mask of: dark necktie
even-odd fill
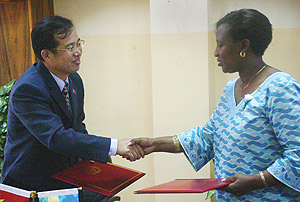
[[[69,95],[69,84],[65,81],[64,80],[65,84],[65,85],[62,91],[62,92],[64,96],[64,98],[66,102],[68,110],[71,110],[70,102]]]

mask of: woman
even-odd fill
[[[239,78],[229,82],[224,89],[220,101],[207,124],[203,128],[198,127],[172,137],[147,138],[133,139],[132,143],[140,144],[144,148],[145,154],[161,151],[168,152],[184,152],[196,171],[197,171],[213,158],[215,158],[215,178],[224,178],[232,183],[221,190],[217,190],[217,201],[300,201],[300,105],[300,85],[287,74],[279,71],[264,62],[262,58],[264,52],[272,40],[272,26],[266,16],[253,9],[242,9],[228,14],[216,23],[216,34],[217,46],[215,52],[215,56],[224,73],[239,73]]]

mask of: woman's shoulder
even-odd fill
[[[287,73],[283,72],[278,71],[280,72],[276,72],[268,77],[263,84],[259,87],[262,91],[263,92],[267,92],[267,94],[277,97],[282,97],[290,95],[299,94],[300,92],[300,84],[291,76]]]
[[[299,83],[291,76],[287,73],[279,71],[274,73],[267,78],[263,84],[264,85],[271,87],[272,86],[276,87],[285,86],[291,84],[295,85],[293,84],[299,85]]]
[[[240,78],[237,78],[233,80],[229,80],[225,86],[224,89],[224,90],[228,89],[227,90],[234,88],[236,81]]]
[[[234,94],[234,90],[236,82],[238,79],[239,78],[237,78],[233,80],[229,80],[227,83],[224,87],[222,91],[222,96],[226,96],[225,97],[228,95],[230,95],[230,96]]]

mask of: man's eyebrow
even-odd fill
[[[78,40],[75,42],[71,42],[65,45],[65,47],[72,45],[74,45],[74,44],[79,42],[81,39],[79,37]]]

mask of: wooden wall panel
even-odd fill
[[[53,14],[53,0],[0,0],[0,86],[14,79],[18,79],[28,68],[32,63],[37,61],[31,48],[30,33],[34,24],[40,19],[48,15]]]
[[[31,18],[33,26],[37,21],[38,21],[44,17],[54,14],[53,1],[54,0],[29,0],[30,4]]]
[[[18,78],[28,67],[28,65],[32,63],[31,59],[30,38],[29,22],[28,11],[28,3],[25,1],[21,2],[13,2],[2,4],[0,4],[0,26],[1,30],[0,33],[1,42],[0,51],[1,71],[0,69],[1,80],[0,85],[1,85],[15,78]]]
[[[39,21],[41,19],[49,15],[53,15],[54,13],[53,0],[29,0],[29,14],[30,20],[29,22],[30,30],[32,30],[35,23]],[[32,60],[33,62],[37,62],[38,60],[34,53],[32,49]]]

